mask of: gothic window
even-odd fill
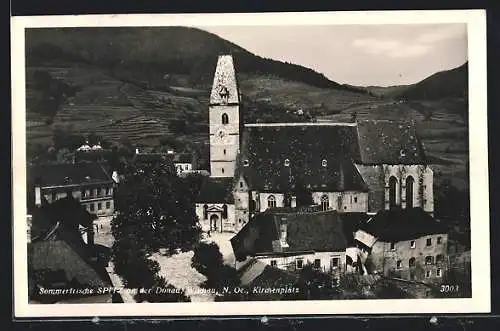
[[[208,206],[205,204],[203,207],[203,219],[206,219],[204,220],[208,219]]]
[[[396,205],[396,199],[397,185],[397,181],[396,177],[392,176],[389,179],[389,206],[391,209],[395,207]]]
[[[323,195],[321,198],[321,202],[322,210],[325,211],[329,209],[329,199],[327,195]]]
[[[267,200],[268,204],[268,208],[271,208],[276,207],[276,200],[274,196],[272,195],[270,195]]]
[[[408,176],[406,180],[406,207],[409,208],[413,208],[413,204],[414,188],[414,179],[412,176]]]
[[[409,259],[409,267],[415,267],[415,258],[413,257]]]
[[[224,204],[223,206],[222,217],[223,219],[227,219],[228,214],[227,211],[227,205]]]
[[[221,121],[222,119],[222,124],[228,124],[229,122],[228,115],[225,113],[223,113],[222,116]]]

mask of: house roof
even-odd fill
[[[357,161],[364,164],[426,164],[426,159],[425,153],[414,124],[409,122],[379,121],[361,121],[357,123],[357,130],[360,154]]]
[[[280,191],[293,189],[300,182],[312,190],[321,191],[343,191],[348,190],[367,191],[367,187],[352,161],[352,157],[359,154],[356,137],[355,126],[351,125],[333,125],[329,124],[307,125],[303,123],[283,123],[281,124],[264,124],[246,125],[243,134],[242,151],[238,166],[251,187],[264,191]]]
[[[57,164],[47,164],[31,166],[28,170],[28,175],[32,183],[38,183],[43,186],[62,186],[74,184],[87,184],[102,182],[112,182],[112,179],[104,168],[102,164],[94,162],[83,162],[79,163]]]
[[[234,104],[239,103],[239,96],[237,80],[232,55],[220,55],[218,58],[217,65],[215,71],[210,98],[210,104],[223,104],[223,94],[227,95],[227,103]]]
[[[30,243],[28,249],[28,257],[30,265],[34,270],[50,270],[54,272],[59,272],[63,271],[68,282],[75,281],[80,285],[95,288],[109,286],[110,282],[101,275],[74,250],[69,244],[62,240],[56,240],[54,241],[43,241]]]
[[[382,210],[367,221],[361,224],[359,228],[364,231],[376,237],[381,241],[403,241],[418,238],[427,235],[445,233],[447,232],[445,226],[423,210],[421,207],[409,208],[405,209],[399,208],[388,210]]]
[[[200,203],[223,203],[232,204],[234,201],[232,190],[233,178],[229,177],[225,178],[206,177],[203,183],[196,201]]]
[[[343,227],[344,221],[336,211],[306,212],[289,211],[283,212],[277,208],[272,210],[257,214],[241,229],[239,233],[232,238],[231,241],[235,255],[240,259],[247,255],[266,254],[280,254],[293,252],[314,251],[344,251],[348,246],[353,235],[351,226]],[[276,245],[280,238],[280,229],[282,224],[286,224],[286,241],[288,247]]]
[[[178,153],[180,154],[175,154],[173,158],[173,162],[178,163],[191,163],[193,159],[193,155],[189,153]]]

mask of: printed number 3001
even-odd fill
[[[441,285],[440,290],[441,293],[445,293],[458,292],[459,290],[459,286],[457,285]]]

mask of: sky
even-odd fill
[[[278,26],[205,26],[199,28],[215,34],[240,46],[257,55],[275,60],[286,61],[313,69],[323,74],[330,79],[339,83],[360,86],[387,86],[413,84],[439,71],[455,68],[467,62],[467,28],[465,24],[422,24],[420,25],[378,25]]]

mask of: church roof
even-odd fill
[[[345,251],[349,244],[353,235],[350,225],[344,228],[344,221],[338,212],[332,211],[311,212],[281,211],[279,207],[256,215],[231,240],[234,252],[237,258],[243,258],[247,255],[270,254],[284,254],[296,252],[313,251]],[[286,242],[289,247],[277,247],[275,242],[280,239],[280,228],[282,224],[286,224]]]
[[[239,103],[239,96],[236,73],[234,67],[233,59],[231,55],[220,55],[217,62],[217,66],[215,71],[213,83],[209,101],[211,105],[216,104],[222,104],[226,103],[231,104],[235,104]]]
[[[402,241],[414,239],[427,235],[445,233],[447,232],[445,227],[420,207],[402,209],[398,208],[389,210],[381,210],[369,220],[361,224],[359,228],[364,231],[376,237],[381,241]]]
[[[291,188],[300,181],[315,191],[367,191],[367,186],[354,164],[426,164],[425,152],[413,124],[406,122],[376,121],[361,121],[356,123],[294,123],[250,124],[245,125],[242,136],[241,154],[237,162],[237,175],[242,174],[252,187],[263,191],[281,191]]]
[[[352,156],[359,154],[356,138],[355,126],[345,125],[307,125],[302,124],[246,125],[243,135],[242,153],[239,159],[239,170],[237,174],[242,173],[252,188],[264,191],[281,191],[293,189],[300,182],[309,189],[316,191],[345,191],[349,190],[366,191],[367,187],[352,161]]]
[[[234,201],[232,190],[233,186],[233,178],[229,177],[225,178],[221,178],[207,177],[202,185],[199,195],[196,200],[197,202],[202,203],[221,203],[232,204]]]
[[[426,164],[426,159],[424,149],[418,137],[415,126],[411,123],[407,122],[379,121],[362,121],[357,123],[357,132],[359,147],[359,153],[358,162],[364,164]]]

